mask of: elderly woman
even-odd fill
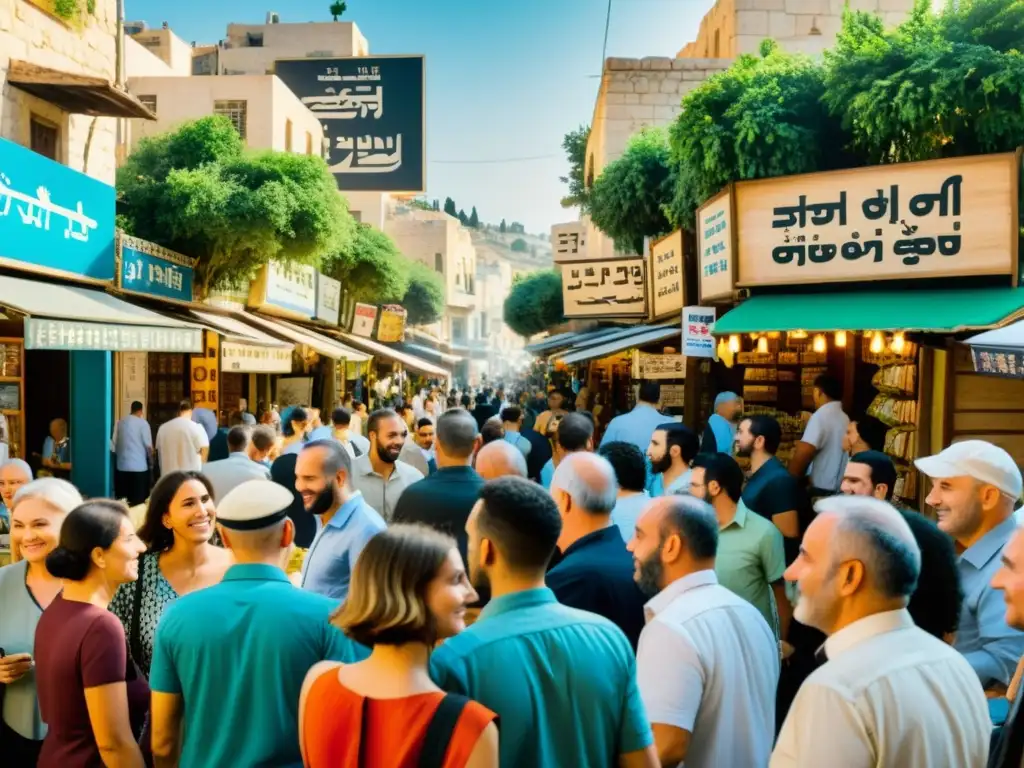
[[[36,765],[46,728],[41,719],[36,695],[35,672],[33,666],[35,630],[40,617],[62,588],[62,581],[50,574],[45,565],[46,556],[57,547],[63,521],[69,512],[83,502],[79,492],[67,481],[54,478],[42,478],[21,487],[10,502],[12,511],[11,545],[18,562],[0,569],[0,644],[5,654],[0,660],[0,683],[4,686],[0,724],[0,742],[3,746],[3,765],[15,767]]]
[[[16,491],[33,480],[33,473],[28,463],[20,459],[10,459],[0,464],[0,506],[0,533],[8,533],[11,524],[10,513]],[[17,553],[12,548],[12,563],[20,559]]]

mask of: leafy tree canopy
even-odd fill
[[[400,303],[405,296],[410,284],[410,264],[391,239],[384,233],[367,224],[358,223],[354,235],[347,245],[331,256],[325,264],[325,273],[342,282],[343,288],[355,301],[370,303]]]
[[[342,15],[347,11],[347,2],[337,1],[331,3],[329,9],[334,21],[337,22]]]
[[[436,322],[442,317],[445,306],[445,295],[443,279],[440,274],[420,262],[409,261],[409,286],[401,303],[407,311],[409,325],[425,325]]]
[[[556,270],[546,270],[533,273],[514,281],[512,288],[504,303],[504,322],[516,333],[527,338],[550,328],[563,321],[562,281],[561,274]]]
[[[648,128],[643,130],[629,141],[623,155],[608,165],[594,183],[590,197],[591,217],[596,226],[614,239],[619,250],[642,254],[644,237],[664,234],[672,230],[662,204],[672,196],[674,179],[670,168],[668,138],[664,130]]]
[[[561,201],[562,208],[569,208],[578,207],[582,213],[588,213],[590,201],[590,191],[585,179],[586,150],[591,130],[589,126],[580,126],[576,130],[568,132],[563,139],[562,147],[566,154],[569,167],[568,175],[560,177],[560,181],[568,187],[568,193]]]
[[[454,201],[451,197],[446,197],[444,205],[443,212],[453,217],[457,217],[457,210],[456,205]]]
[[[245,283],[269,260],[317,264],[323,254],[343,249],[354,235],[354,222],[322,158],[275,151],[248,152],[228,118],[213,115],[183,125],[174,131],[144,140],[117,174],[120,221],[129,233],[197,258],[197,281],[201,298],[215,285]]]
[[[520,238],[516,238],[510,245],[510,249],[514,252],[520,252],[524,253],[528,251],[529,247],[527,243],[524,239]]]

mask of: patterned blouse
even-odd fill
[[[124,627],[126,636],[130,642],[132,637],[133,613],[136,589],[142,584],[143,590],[139,611],[139,627],[138,642],[142,657],[134,660],[148,679],[153,656],[155,636],[157,625],[165,609],[180,596],[164,576],[159,566],[159,553],[149,551],[140,557],[139,572],[139,579],[134,582],[123,584],[119,587],[110,605],[110,609],[118,618]]]

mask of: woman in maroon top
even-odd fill
[[[58,547],[46,557],[46,567],[52,575],[64,580],[64,592],[56,597],[38,620],[35,641],[36,684],[41,715],[48,728],[38,764],[39,768],[89,768],[105,766],[140,768],[145,765],[137,736],[141,732],[149,704],[149,690],[128,655],[125,634],[120,622],[107,608],[118,586],[138,578],[138,558],[146,546],[137,538],[125,506],[105,499],[83,503],[68,515],[62,527]]]

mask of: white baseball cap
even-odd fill
[[[941,479],[957,477],[970,477],[980,482],[991,485],[1015,499],[1020,497],[1024,486],[1021,471],[1011,456],[1002,448],[983,440],[968,440],[954,443],[936,455],[915,460],[916,467],[926,475],[934,479]]]

